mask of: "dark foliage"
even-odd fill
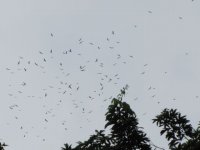
[[[111,148],[111,146],[110,137],[109,137],[104,134],[104,130],[97,131],[96,129],[95,133],[96,132],[94,135],[90,136],[90,137],[87,141],[83,142],[78,142],[78,146],[74,149],[81,150],[102,150],[106,149],[104,150]]]
[[[122,89],[120,94],[115,98],[113,98],[110,105],[109,105],[107,113],[105,114],[106,118],[106,123],[104,128],[109,129],[110,133],[107,135],[104,134],[105,130],[95,130],[95,133],[89,137],[89,139],[83,142],[78,142],[77,146],[73,147],[66,143],[62,149],[63,150],[152,150],[150,149],[157,150],[166,150],[162,148],[153,144],[146,136],[141,127],[138,127],[138,121],[137,117],[135,113],[126,102],[122,101],[128,87]],[[200,122],[196,130],[195,130],[186,118],[186,116],[182,116],[176,109],[168,109],[166,108],[158,115],[153,119],[153,123],[156,123],[157,127],[162,127],[160,134],[163,135],[164,133],[166,138],[169,142],[169,150],[200,150]],[[5,150],[4,148],[8,145],[0,143],[0,150]]]
[[[96,131],[94,135],[91,135],[89,139],[83,142],[78,142],[78,145],[72,149],[72,146],[67,144],[63,145],[66,146],[61,150],[148,150],[152,149],[157,150],[165,150],[158,146],[154,145],[146,136],[141,127],[138,127],[138,120],[135,113],[126,102],[122,101],[128,87],[122,89],[120,94],[115,98],[113,98],[111,104],[109,105],[107,113],[105,114],[106,120],[105,129],[109,127],[111,133],[107,135],[104,134],[104,130]],[[163,128],[160,133],[162,136],[164,133],[166,138],[169,142],[169,149],[174,150],[200,150],[200,123],[198,128],[194,129],[190,123],[190,121],[186,119],[186,116],[182,116],[176,109],[165,109],[153,119],[153,123],[158,124],[156,125]]]
[[[62,146],[62,150],[72,150],[72,148],[70,144],[69,146],[66,142],[66,145],[65,143],[63,148]]]
[[[111,126],[111,132],[110,136],[113,142],[112,143],[117,149],[122,150],[120,149],[127,150],[136,150],[134,149],[148,150],[150,149],[149,140],[146,136],[146,134],[142,131],[140,127],[138,127],[138,121],[136,117],[136,114],[132,111],[130,107],[126,102],[121,102],[123,101],[114,98],[112,101],[112,104],[109,106],[108,111],[106,114],[106,118],[107,124],[106,122],[105,128],[109,126]]]
[[[78,142],[78,144],[75,148],[71,148],[71,145],[65,144],[65,148],[61,148],[64,150],[150,150],[151,148],[150,144],[149,143],[149,139],[147,138],[145,133],[141,130],[142,128],[138,126],[138,120],[136,116],[135,112],[132,111],[130,107],[127,103],[122,101],[122,99],[125,94],[125,92],[128,87],[126,85],[126,87],[122,89],[120,94],[115,98],[112,101],[108,108],[108,112],[104,115],[106,115],[106,122],[105,129],[110,126],[110,134],[106,135],[104,134],[104,130],[96,131],[98,130],[96,130],[94,135],[91,135],[89,139],[86,141],[82,142]]]
[[[153,123],[154,123],[158,124],[156,125],[163,128],[160,133],[161,135],[166,134],[166,138],[169,142],[169,148],[172,150],[195,150],[200,148],[200,127],[196,128],[198,129],[196,131],[189,122],[191,122],[190,121],[186,119],[186,116],[182,116],[176,109],[164,109],[159,116],[158,114],[154,120],[153,118]]]
[[[7,146],[9,146],[4,143],[2,144],[1,142],[0,145],[0,150],[6,150],[4,148]]]

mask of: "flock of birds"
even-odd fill
[[[27,80],[23,80],[24,75],[19,82],[12,83],[14,82],[9,83],[10,91],[7,95],[12,99],[27,99],[27,104],[29,99],[34,100],[38,99],[40,100],[44,100],[42,106],[44,110],[42,118],[42,122],[45,124],[43,129],[47,129],[47,124],[51,123],[51,119],[56,117],[56,113],[55,109],[59,109],[59,107],[64,105],[65,101],[71,97],[70,101],[71,101],[74,109],[79,109],[80,113],[84,114],[86,116],[93,113],[94,109],[84,106],[85,101],[81,100],[74,99],[73,95],[74,96],[78,95],[83,93],[85,87],[82,85],[81,80],[85,80],[83,74],[88,72],[89,76],[86,80],[90,80],[90,82],[96,82],[98,86],[97,89],[93,89],[93,91],[85,98],[88,104],[96,99],[100,99],[105,102],[112,100],[112,96],[105,97],[104,94],[109,87],[113,87],[122,88],[125,83],[121,83],[120,76],[120,70],[116,71],[110,70],[110,72],[106,73],[107,70],[121,65],[125,65],[130,64],[134,62],[134,58],[133,54],[127,55],[122,53],[118,50],[118,45],[120,45],[120,41],[116,37],[115,31],[111,31],[110,36],[105,38],[104,43],[106,42],[106,46],[98,43],[93,42],[89,42],[83,39],[84,38],[79,38],[76,42],[79,47],[83,47],[91,49],[96,52],[92,55],[88,56],[84,54],[84,51],[78,51],[77,49],[69,48],[65,50],[60,51],[55,49],[45,50],[41,50],[36,53],[37,60],[27,58],[23,56],[19,56],[19,58],[14,67],[7,67],[6,70],[9,74],[13,75],[17,74],[26,74],[30,77],[32,73],[42,77],[48,76],[50,83],[41,83],[41,85],[37,90],[36,94],[28,92],[32,90],[32,84],[37,81],[33,80],[31,83],[31,79]],[[23,111],[21,105],[14,101],[8,108],[10,111],[19,112]],[[110,51],[115,58],[104,62],[103,57],[107,52],[110,53]],[[48,107],[48,100],[52,100],[52,95],[56,95],[58,98],[52,107]],[[23,137],[26,138],[29,133],[27,129],[23,125],[19,125],[19,129],[23,131]],[[68,131],[67,123],[67,119],[62,119],[60,124],[63,128],[63,130]],[[147,91],[155,91],[156,88],[150,85],[147,89]],[[43,141],[47,141],[45,137],[41,137],[38,133],[37,137]],[[66,56],[71,61],[76,61],[69,64],[65,60]],[[54,33],[50,33],[50,38],[55,39],[56,37]],[[14,119],[16,120],[23,119],[14,114]],[[146,63],[142,65],[145,69],[150,64]],[[141,76],[146,74],[146,70],[139,73]],[[101,58],[97,55],[103,51],[107,51],[101,55]],[[52,67],[58,69],[53,71],[48,69]],[[151,97],[155,98],[157,94],[152,94]],[[85,119],[89,122],[92,121],[88,118]],[[133,99],[138,101],[138,96]],[[68,113],[71,115],[74,113],[72,111]],[[152,11],[148,11],[148,13],[152,13]],[[183,17],[179,17],[179,19],[183,19]],[[137,28],[136,24],[133,28]],[[70,67],[72,71],[69,71],[69,67]],[[163,73],[167,75],[167,71]],[[174,97],[173,100],[177,100]],[[157,103],[160,104],[159,100]],[[79,62],[84,62],[80,64]],[[147,114],[145,112],[143,115]],[[108,67],[105,69],[103,68]]]
[[[110,74],[106,74],[104,70],[107,64],[102,61],[104,55],[101,60],[101,58],[95,57],[91,62],[91,55],[85,60],[84,54],[70,48],[67,50],[60,51],[51,49],[42,51],[43,50],[38,51],[36,55],[37,60],[26,59],[28,58],[20,55],[16,63],[16,67],[7,67],[6,70],[11,76],[13,75],[20,74],[21,77],[19,82],[12,82],[8,85],[10,89],[8,95],[11,99],[18,100],[16,99],[36,100],[34,99],[44,100],[43,106],[44,112],[43,123],[51,123],[51,118],[56,117],[55,108],[64,105],[65,99],[71,97],[78,94],[81,88],[82,88],[77,78],[74,80],[72,79],[74,75],[82,76],[84,73],[89,72],[89,76],[87,80],[91,80],[88,82],[96,82],[98,85],[97,89],[93,89],[90,95],[87,96],[88,102],[94,101],[98,97],[102,100],[104,94],[105,87],[110,84],[116,86],[120,80],[120,73],[113,73],[112,69]],[[48,84],[39,83],[41,90],[37,86],[39,92],[34,93],[32,85],[36,81],[27,80],[23,80],[24,77],[29,76],[30,78],[34,78],[33,74],[37,74],[39,78],[41,76],[48,76],[53,83],[54,84],[46,83]],[[126,60],[128,59],[131,61],[135,58],[131,55],[127,55],[125,59],[122,60],[122,54],[116,52],[114,60],[110,65],[111,67],[115,67],[118,65],[126,65]],[[93,110],[92,108],[88,108],[83,106],[84,102],[71,98],[72,104],[75,109],[80,109],[82,114],[92,114]],[[108,48],[107,46],[108,51],[113,51],[121,42],[117,40],[113,40],[115,36],[115,32],[111,31],[110,37],[105,38],[105,42],[107,42]],[[91,47],[96,49],[96,51],[101,52],[103,48],[99,45],[97,45],[93,42],[87,42],[80,38],[77,41],[77,43],[80,47],[84,45]],[[24,119],[21,116],[21,118],[16,115],[16,111],[21,112],[24,108],[17,103],[12,101],[12,103],[9,107],[10,110],[14,112],[14,120]],[[69,67],[75,70],[75,71],[70,72],[65,60],[68,57],[75,57],[71,61],[75,60],[79,60],[83,59],[84,63],[74,66],[73,62],[69,62],[71,67]],[[48,100],[52,102],[52,96],[54,93],[58,98],[54,106],[48,107]],[[20,130],[24,130],[23,137],[26,138],[29,132],[21,125],[19,128]],[[60,123],[65,131],[67,131],[66,122],[67,122],[64,118]],[[112,99],[112,95],[108,97],[103,99],[103,102],[105,102]],[[47,68],[56,67],[57,71],[54,70],[53,73]],[[50,32],[50,36],[53,40],[56,38],[54,34]],[[97,77],[94,81],[89,78],[93,76]],[[89,123],[92,120],[86,119]],[[48,128],[45,124],[44,129]],[[45,138],[42,138],[42,141],[45,141]],[[68,114],[72,115],[73,111]],[[57,57],[61,57],[61,59],[57,59]],[[80,81],[84,79],[80,77]],[[38,139],[41,135],[37,135]],[[142,71],[141,75],[145,73]],[[146,67],[148,64],[143,65]],[[55,76],[51,75],[55,73]],[[94,71],[98,70],[98,72]]]

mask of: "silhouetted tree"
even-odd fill
[[[106,118],[107,124],[106,122],[105,128],[109,126],[111,126],[111,132],[110,137],[112,140],[113,147],[118,150],[136,150],[134,149],[149,150],[150,148],[149,139],[147,138],[145,133],[141,130],[141,127],[138,127],[138,120],[135,113],[126,102],[123,102],[122,99],[125,94],[125,92],[126,88],[124,88],[118,96],[118,97],[113,99],[111,104],[108,108],[108,112],[106,114]]]
[[[95,134],[91,135],[89,139],[83,142],[78,142],[77,146],[73,148],[71,145],[65,144],[63,150],[152,150],[150,149],[159,150],[166,150],[155,145],[147,138],[145,133],[141,130],[142,128],[138,126],[138,120],[135,113],[126,102],[122,101],[128,87],[127,85],[125,88],[123,88],[117,98],[113,98],[110,105],[109,105],[107,113],[105,114],[106,118],[106,123],[104,128],[110,127],[110,134],[106,135],[104,133],[105,130],[101,130],[99,131],[95,130]],[[166,138],[169,142],[169,150],[200,150],[200,123],[197,129],[194,129],[190,123],[190,121],[186,119],[186,116],[182,116],[180,112],[175,109],[168,109],[166,108],[158,115],[153,119],[153,123],[156,123],[158,127],[162,127],[160,134],[163,135],[164,133]]]
[[[150,150],[151,148],[150,144],[149,143],[149,139],[147,138],[145,133],[141,130],[142,128],[138,126],[138,120],[136,116],[135,112],[132,111],[130,107],[127,103],[122,101],[122,99],[128,86],[126,86],[126,87],[122,89],[120,94],[115,98],[112,101],[108,108],[108,112],[105,114],[106,118],[106,122],[105,129],[110,126],[110,134],[106,135],[104,134],[104,130],[96,131],[98,130],[96,130],[94,135],[91,135],[89,139],[86,141],[82,142],[78,142],[78,145],[72,149],[71,145],[65,144],[65,147],[61,149],[64,150],[139,150]]]
[[[166,139],[171,142],[169,142],[169,148],[172,150],[200,150],[200,126],[195,130],[189,122],[191,122],[190,121],[186,119],[186,116],[182,116],[180,112],[176,112],[178,111],[175,109],[164,109],[159,116],[158,114],[154,120],[153,118],[153,123],[154,123],[158,124],[156,125],[163,128],[160,133],[162,135],[166,133]]]
[[[2,144],[1,142],[0,144],[0,150],[5,150],[4,147],[9,146],[4,143]]]
[[[62,149],[63,150],[152,150],[150,149],[159,150],[166,150],[155,145],[147,138],[145,133],[143,132],[142,127],[138,127],[138,120],[136,115],[134,111],[130,107],[127,103],[122,100],[128,87],[127,85],[125,88],[123,88],[117,98],[113,98],[110,105],[108,106],[108,110],[106,114],[105,113],[106,119],[106,123],[104,129],[109,127],[110,133],[107,135],[104,134],[105,130],[95,130],[95,133],[89,137],[89,139],[83,142],[78,142],[74,148],[70,145],[66,143]],[[185,114],[184,116],[179,112],[175,109],[169,109],[165,108],[162,112],[153,119],[154,124],[155,122],[158,127],[162,127],[160,134],[163,135],[164,133],[166,138],[169,142],[169,150],[200,150],[200,122],[196,130],[193,128],[189,120],[187,120]],[[4,148],[8,145],[0,143],[0,150],[5,150]]]
[[[65,143],[63,148],[62,146],[62,150],[72,150],[72,148],[70,144],[69,146],[66,142],[66,145]]]

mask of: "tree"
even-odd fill
[[[106,135],[104,133],[105,130],[95,131],[95,134],[90,136],[90,138],[86,141],[82,142],[78,142],[78,145],[72,149],[71,145],[65,144],[64,148],[61,149],[66,150],[123,150],[139,150],[137,149],[144,150],[150,150],[151,148],[150,144],[149,143],[150,140],[147,138],[145,133],[143,132],[141,127],[138,127],[138,120],[135,113],[126,102],[123,102],[122,99],[128,86],[126,86],[126,87],[122,89],[120,94],[115,99],[114,97],[112,101],[108,108],[108,112],[105,114],[106,118],[106,124],[104,128],[105,129],[109,127],[110,127],[110,134]]]
[[[107,135],[105,135],[105,130],[95,130],[95,133],[89,137],[89,139],[83,142],[78,142],[77,146],[73,147],[66,143],[62,149],[63,150],[152,150],[150,149],[159,150],[166,150],[155,145],[151,142],[149,138],[146,137],[146,133],[143,132],[143,128],[138,126],[138,120],[136,115],[134,111],[130,107],[130,105],[123,101],[123,98],[126,93],[127,87],[123,88],[117,98],[113,98],[110,105],[109,104],[108,110],[105,115],[106,117],[106,123],[103,129],[107,129],[109,126],[110,133]],[[198,125],[197,130],[193,128],[188,119],[175,109],[169,109],[165,108],[162,112],[153,119],[152,119],[154,124],[155,122],[157,126],[162,128],[160,132],[161,136],[165,134],[166,139],[169,141],[169,150],[200,150],[200,122]],[[8,145],[0,143],[0,150],[5,150],[4,148]]]
[[[110,128],[110,134],[106,135],[104,134],[105,130],[101,130],[99,131],[95,130],[95,134],[91,135],[89,139],[83,142],[78,142],[77,146],[73,148],[71,145],[65,144],[63,150],[148,150],[152,149],[157,150],[166,150],[155,145],[147,138],[141,127],[138,127],[138,120],[136,115],[134,111],[130,107],[127,103],[122,100],[128,87],[127,85],[125,88],[123,88],[117,98],[113,98],[110,105],[109,105],[107,113],[105,114],[106,118],[106,123],[104,129]],[[168,109],[166,108],[158,115],[153,119],[153,123],[155,123],[159,127],[163,127],[160,133],[162,136],[164,133],[166,138],[169,142],[169,150],[200,150],[200,122],[197,129],[194,129],[185,116],[181,115],[182,114],[176,110],[178,109]]]
[[[179,111],[178,113],[176,109],[164,109],[159,116],[158,114],[154,120],[153,118],[153,123],[156,123],[158,127],[163,127],[163,128],[160,133],[162,135],[166,133],[166,139],[171,142],[169,142],[169,148],[172,150],[195,150],[200,149],[200,125],[199,123],[199,127],[195,130],[189,122],[191,121],[187,120],[185,114],[183,117]]]
[[[3,142],[3,145],[0,141],[0,150],[5,150],[4,147],[9,146],[4,143]]]
[[[119,97],[113,99],[111,104],[108,108],[108,112],[106,114],[106,118],[107,124],[106,122],[105,128],[106,128],[111,125],[111,132],[110,137],[112,140],[112,144],[119,150],[123,149],[124,150],[136,150],[134,149],[149,150],[150,148],[149,139],[147,138],[145,133],[141,130],[141,127],[138,127],[138,120],[134,111],[132,111],[130,107],[127,103],[122,101],[122,98],[125,94],[125,90],[124,88],[118,96]]]

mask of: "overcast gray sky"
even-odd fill
[[[106,110],[112,98],[117,95],[122,87],[128,84],[130,87],[124,100],[128,102],[137,114],[140,123],[153,143],[162,147],[166,147],[166,140],[158,135],[160,130],[150,120],[164,108],[176,108],[190,119],[195,128],[198,124],[200,111],[200,66],[200,41],[200,29],[200,2],[195,0],[101,0],[7,0],[0,0],[0,69],[1,73],[0,86],[1,92],[0,111],[0,141],[9,144],[8,150],[42,150],[46,149],[51,150],[59,149],[66,142],[74,144],[80,140],[85,140],[97,129],[103,129]]]

